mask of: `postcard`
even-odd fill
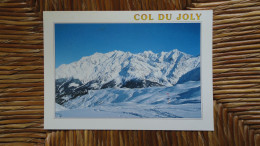
[[[212,70],[212,11],[208,10],[201,11],[103,11],[84,11],[44,12],[44,129],[102,129],[125,130],[213,130]]]

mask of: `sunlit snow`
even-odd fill
[[[72,83],[68,86],[71,87],[78,87],[79,85],[80,84]]]
[[[68,64],[63,64],[56,69],[56,117],[59,118],[201,118],[201,101],[200,78],[200,56],[192,56],[175,49],[169,52],[154,53],[150,51],[146,51],[141,53],[135,54],[129,52],[115,51],[107,53],[96,53],[90,56],[83,57],[78,61]],[[130,81],[128,86],[124,85]]]
[[[169,87],[155,87],[136,89],[128,89],[124,88],[116,89],[111,89],[94,90],[89,92],[89,94],[73,99],[66,103],[63,108],[59,105],[56,111],[56,117],[64,117],[77,118],[81,117],[88,118],[200,118],[201,116],[200,81],[191,81],[184,84],[179,84],[175,86]]]

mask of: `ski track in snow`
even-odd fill
[[[88,94],[78,97],[67,102],[63,106],[56,104],[56,117],[59,118],[201,118],[201,104],[200,85],[200,81],[190,81],[185,83],[169,87],[161,87],[139,88],[132,89],[120,88],[114,89],[110,88],[99,90],[91,90]]]

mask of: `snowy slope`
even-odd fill
[[[115,51],[103,54],[101,53],[96,53],[91,56],[84,57],[78,61],[70,64],[64,64],[60,66],[56,69],[56,79],[67,78],[71,78],[78,79],[84,84],[92,82],[91,87],[97,89],[101,89],[101,87],[121,87],[123,83],[127,82],[132,80],[147,81],[154,83],[158,85],[167,86],[171,86],[177,83],[180,77],[190,71],[198,67],[200,63],[200,57],[194,57],[190,55],[186,54],[175,49],[169,52],[154,53],[150,51],[146,51],[142,53],[134,54],[129,52]]]
[[[188,81],[200,81],[200,67],[198,67],[186,73],[180,77],[177,83],[177,84],[184,83]]]
[[[158,117],[165,118],[200,118],[201,114],[200,81],[190,81],[183,84],[178,84],[174,86],[168,87],[157,87],[129,89],[127,88],[113,89],[109,88],[100,90],[92,90],[87,94],[68,101],[63,105],[64,109],[59,106],[58,111],[56,108],[56,117],[74,117],[97,118],[115,118],[124,117],[129,118],[133,117],[138,118],[154,118]]]

